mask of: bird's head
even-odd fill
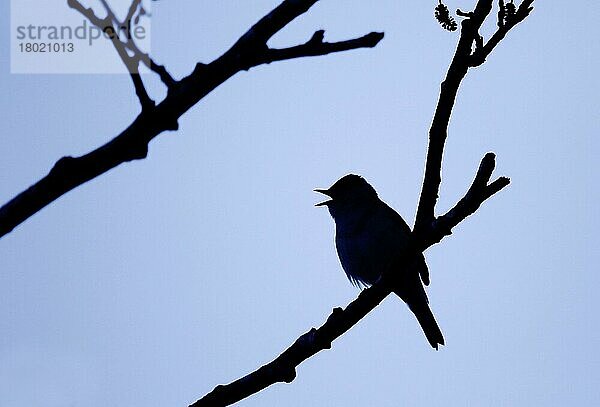
[[[326,195],[331,198],[314,206],[326,206],[335,220],[341,216],[354,214],[359,215],[377,203],[379,199],[375,190],[363,177],[353,174],[349,174],[336,181],[329,189],[315,189],[316,192]]]

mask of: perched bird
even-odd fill
[[[390,264],[395,254],[401,251],[407,243],[411,230],[402,217],[379,198],[374,188],[363,178],[357,175],[350,174],[341,178],[328,189],[315,189],[315,191],[327,195],[330,199],[315,205],[327,207],[335,223],[335,241],[338,255],[342,266],[349,280],[356,286],[368,286],[374,284]],[[423,254],[420,254],[410,266],[398,271],[397,285],[392,289],[408,306],[415,315],[432,347],[438,350],[438,345],[444,345],[444,339],[430,308],[423,284],[429,285],[429,272]]]

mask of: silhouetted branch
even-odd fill
[[[485,200],[489,199],[493,195],[510,184],[510,179],[505,177],[501,177],[490,183],[491,176],[495,167],[495,154],[489,153],[484,156],[481,162],[479,169],[471,186],[465,195],[452,209],[442,216],[435,219],[432,228],[432,233],[425,240],[424,245],[428,247],[441,241],[443,237],[451,234],[453,228],[477,210]]]
[[[116,17],[113,11],[107,3],[103,0],[101,1],[107,13],[107,17],[103,19],[97,16],[91,8],[86,8],[77,0],[68,0],[68,5],[72,8],[79,12],[91,22],[95,26],[104,32],[110,34],[109,38],[119,56],[125,65],[132,79],[136,94],[141,104],[142,110],[148,110],[155,106],[155,103],[149,96],[139,73],[139,63],[144,62],[150,65],[148,56],[138,51],[136,46],[137,52],[133,52],[133,57],[127,53],[128,43],[135,44],[130,37],[126,42],[122,41],[118,34],[118,27],[124,25]],[[139,5],[139,0],[134,0],[129,11],[128,18],[133,14]]]
[[[125,45],[120,41],[116,35],[111,38],[111,41],[115,49],[123,62],[125,64],[133,82],[136,94],[140,102],[143,111],[148,111],[156,105],[155,101],[151,99],[146,90],[143,82],[139,73],[139,66],[140,60],[138,56],[129,56],[126,49]],[[106,28],[111,28],[115,32],[112,24]]]
[[[135,57],[152,71],[157,74],[165,86],[166,85],[168,89],[175,84],[175,80],[163,65],[157,64],[148,54],[141,51],[130,34],[123,43],[123,44]],[[114,13],[106,1],[102,0],[102,3],[109,17],[115,25],[131,27],[133,18],[141,5],[141,0],[133,0],[128,12],[127,16],[123,22],[119,21]]]
[[[179,118],[218,86],[237,73],[252,67],[280,60],[325,54],[375,46],[381,40],[383,33],[372,33],[356,39],[334,43],[325,43],[317,34],[305,44],[285,49],[270,49],[266,43],[269,39],[296,18],[310,9],[319,0],[284,0],[281,4],[253,25],[233,46],[220,57],[208,64],[198,63],[192,73],[178,81],[174,80],[163,66],[157,64],[139,50],[133,41],[122,42],[118,40],[117,50],[129,67],[141,61],[149,66],[151,70],[158,74],[168,88],[167,97],[156,105],[149,98],[139,76],[137,69],[130,70],[137,94],[143,107],[142,111],[126,129],[112,140],[93,151],[80,157],[62,157],[48,174],[0,208],[0,237],[6,235],[18,225],[65,193],[123,163],[146,158],[149,142],[164,131],[177,130]],[[68,5],[87,17],[91,23],[102,28],[107,27],[107,23],[117,24],[116,16],[109,14],[105,20],[97,17],[92,9],[86,8],[78,0],[68,0]],[[134,56],[130,56],[120,46],[126,47]],[[124,59],[122,51],[129,57]]]
[[[479,0],[473,12],[467,12],[459,11],[459,15],[467,18],[461,22],[461,32],[457,48],[446,76],[442,84],[437,106],[429,133],[429,143],[426,162],[424,179],[418,207],[414,230],[416,235],[424,235],[427,230],[432,227],[436,220],[435,213],[435,206],[437,202],[441,181],[441,177],[443,153],[451,114],[460,85],[470,68],[482,64],[487,56],[504,37],[509,30],[528,16],[532,9],[533,0],[524,0],[518,10],[515,17],[511,22],[500,27],[491,39],[484,45],[482,36],[478,33],[481,26],[491,11],[493,0]]]
[[[373,32],[359,38],[338,42],[331,43],[323,41],[324,35],[324,30],[316,31],[311,39],[304,44],[292,47],[281,49],[276,49],[270,48],[265,52],[264,59],[264,63],[269,63],[277,61],[308,56],[312,56],[325,55],[331,53],[344,51],[359,48],[370,48],[375,46],[384,38],[384,33]]]
[[[128,23],[132,21],[141,4],[141,0],[132,0],[132,2],[130,6],[126,17],[124,20],[124,22]]]
[[[534,0],[524,0],[517,10],[515,15],[500,25],[497,30],[484,46],[478,47],[471,57],[470,66],[475,67],[484,63],[486,58],[514,26],[521,22],[530,14],[533,9],[532,5]]]
[[[251,49],[255,46],[262,47],[266,47],[267,42],[278,32],[298,17],[308,11],[318,0],[285,0],[278,6],[268,14],[262,18],[255,24],[233,45],[232,49]]]
[[[290,383],[296,378],[296,367],[304,361],[322,350],[330,349],[332,342],[346,332],[373,309],[391,292],[386,284],[378,283],[360,293],[357,299],[350,303],[345,310],[335,308],[325,323],[318,329],[313,328],[301,336],[288,348],[274,360],[244,377],[226,385],[220,385],[201,399],[194,403],[190,407],[215,406],[224,406],[232,404],[260,391],[273,384],[280,382]]]

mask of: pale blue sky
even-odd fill
[[[381,197],[412,223],[421,183],[427,132],[441,82],[458,37],[442,30],[432,17],[436,1],[393,1],[323,0],[273,40],[279,46],[302,43],[317,29],[326,29],[326,39],[341,40],[376,30],[387,34],[377,48],[283,62],[239,74],[220,87],[182,118],[180,132],[163,134],[151,144],[148,159],[124,165],[62,197],[0,240],[0,407],[186,406],[219,384],[229,382],[272,359],[310,327],[321,325],[333,307],[347,305],[357,294],[340,268],[333,244],[333,224],[325,210],[312,207],[319,199],[311,189],[326,186],[350,171],[362,174],[376,187]],[[600,399],[598,300],[599,275],[597,170],[599,147],[598,71],[600,4],[590,1],[538,1],[530,19],[513,31],[482,67],[470,72],[459,94],[446,151],[439,213],[451,207],[467,188],[484,153],[498,153],[497,175],[509,175],[513,183],[455,230],[455,234],[426,253],[432,277],[428,296],[448,345],[432,352],[413,316],[399,300],[391,297],[327,350],[301,365],[294,384],[274,386],[240,403],[244,406],[531,406],[594,406]],[[139,106],[127,75],[9,75],[8,28],[0,35],[0,135],[0,200],[2,204],[46,173],[61,155],[85,153],[112,138],[136,116]],[[227,48],[255,21],[279,3],[275,0],[165,1],[154,3],[152,27],[153,55],[178,77],[189,72],[197,61],[208,62]],[[475,0],[446,1],[451,8],[470,9]],[[3,2],[0,22],[9,27],[8,2]]]

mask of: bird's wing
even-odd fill
[[[356,273],[356,268],[360,269],[363,267],[359,262],[360,257],[358,255],[358,251],[356,247],[352,247],[352,242],[356,243],[354,240],[345,235],[341,235],[336,231],[335,241],[339,259],[346,276],[353,285],[360,289],[365,288],[368,286],[366,282],[359,277]]]
[[[393,221],[397,227],[409,234],[411,233],[410,227],[398,212],[382,201],[390,215],[390,217]],[[430,284],[430,277],[428,268],[425,259],[424,255],[421,253],[418,257],[418,263],[416,267],[420,277],[424,285],[427,286]]]

